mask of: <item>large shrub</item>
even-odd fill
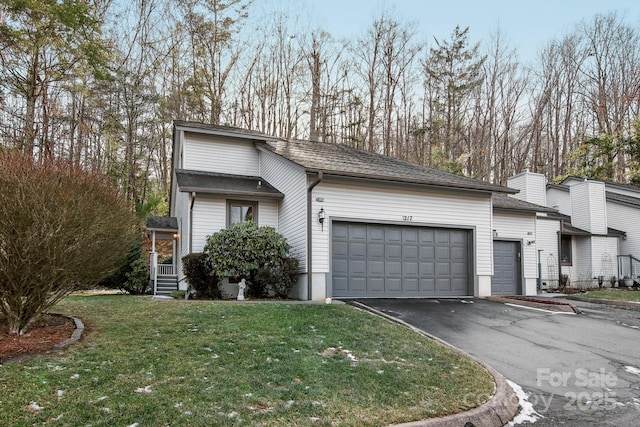
[[[218,285],[218,278],[214,273],[209,262],[206,254],[202,253],[192,253],[182,257],[184,272],[188,282],[196,292],[196,297],[201,298],[221,298],[221,292]]]
[[[11,333],[23,334],[32,321],[62,298],[76,290],[93,287],[117,268],[120,261],[125,258],[136,236],[136,218],[118,193],[101,177],[62,162],[53,161],[43,166],[38,165],[29,157],[0,151],[0,311],[6,316]]]
[[[248,296],[260,297],[267,296],[268,288],[256,280],[256,275],[259,269],[282,265],[284,259],[288,257],[290,248],[286,239],[271,227],[259,227],[252,221],[234,224],[230,227],[208,237],[204,250],[207,255],[215,274],[220,277],[229,276],[238,279],[246,279],[248,283],[247,292]]]
[[[149,272],[147,258],[143,255],[141,239],[137,239],[132,245],[126,256],[121,262],[115,272],[108,276],[99,283],[99,286],[125,291],[131,294],[138,295],[145,294],[150,290],[149,279]]]
[[[260,268],[257,273],[255,278],[256,282],[260,284],[264,292],[268,294],[272,292],[276,296],[280,298],[286,298],[298,280],[299,274],[299,263],[297,259],[292,257],[287,257],[282,260],[281,264]]]

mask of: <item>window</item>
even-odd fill
[[[248,221],[253,221],[257,222],[257,202],[239,201],[228,201],[228,206],[227,225],[229,226],[238,223]]]
[[[562,235],[561,238],[561,264],[564,265],[568,265],[568,266],[572,265],[572,241],[571,236]]]

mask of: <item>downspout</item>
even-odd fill
[[[312,210],[312,190],[322,181],[323,177],[322,171],[319,171],[316,180],[311,184],[309,186],[307,190],[307,293],[308,291],[307,300],[312,300],[312,252],[312,223],[313,219]]]
[[[188,235],[189,241],[189,249],[188,253],[191,254],[192,252],[192,235],[193,213],[193,207],[195,202],[196,196],[196,192],[192,192],[191,195],[191,201],[189,209],[189,225],[188,223],[189,231]]]

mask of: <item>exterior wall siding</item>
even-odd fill
[[[547,206],[557,208],[561,214],[567,215],[571,216],[572,210],[571,199],[569,191],[566,191],[555,188],[549,188],[547,191]]]
[[[306,273],[307,267],[307,225],[306,198],[307,192],[306,181],[306,172],[300,167],[272,153],[260,152],[260,173],[264,179],[285,195],[284,199],[280,201],[277,216],[277,229],[287,240],[291,247],[291,252],[300,262],[300,266]]]
[[[262,227],[263,226],[268,226],[273,227],[277,232],[279,228],[278,219],[278,201],[260,201],[258,204],[258,225]]]
[[[193,206],[193,211],[192,252],[202,252],[208,236],[216,232],[226,228],[226,200],[222,198],[218,198],[200,194],[199,193]]]
[[[185,133],[183,167],[184,169],[218,173],[252,176],[259,176],[259,156],[253,142],[249,141],[235,140],[231,138],[225,138],[189,133]]]
[[[546,177],[542,174],[534,173],[529,171],[525,171],[508,179],[507,186],[515,189],[519,189],[521,191],[511,197],[515,198],[543,206],[547,206],[546,193]]]
[[[475,240],[473,244],[475,256],[474,262],[475,274],[479,276],[491,276],[493,264],[492,260],[491,201],[489,196],[456,195],[451,193],[419,191],[380,186],[375,187],[364,184],[331,183],[324,181],[315,188],[311,211],[315,214],[323,207],[327,216],[324,227],[316,221],[312,221],[313,233],[313,260],[314,272],[330,273],[330,229],[331,219],[396,223],[410,225],[440,226],[449,228],[466,227],[475,229]],[[316,198],[325,199],[319,203]]]
[[[541,250],[540,255],[541,273],[543,288],[555,288],[558,286],[559,270],[559,255],[558,251],[559,246],[558,237],[560,229],[560,221],[546,218],[547,217],[538,217],[536,221],[536,250]]]
[[[640,259],[640,209],[636,208],[630,206],[612,202],[607,202],[608,222],[609,226],[615,229],[620,230],[625,232],[627,236],[626,240],[620,238],[619,245],[619,255],[632,255]]]
[[[203,250],[207,237],[227,227],[227,199],[208,195],[198,194],[193,207],[193,231],[192,252],[200,252]],[[258,225],[263,226],[269,226],[274,227],[277,231],[278,206],[277,202],[267,201],[261,201],[258,205]]]

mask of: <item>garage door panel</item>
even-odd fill
[[[384,276],[385,274],[385,262],[383,261],[375,261],[369,260],[367,263],[367,275],[370,276]]]
[[[450,247],[446,246],[445,247],[439,246],[435,248],[435,259],[438,260],[450,260],[451,258],[450,252]]]
[[[385,229],[385,241],[391,243],[401,243],[402,241],[402,236],[401,229],[399,228],[388,227],[386,228]]]
[[[403,293],[407,293],[418,294],[420,290],[419,283],[419,279],[415,278],[408,278],[404,277],[402,281],[402,291]]]
[[[418,243],[418,230],[415,228],[405,228],[403,229],[402,230],[402,242],[405,243]]]
[[[402,258],[406,260],[407,259],[417,260],[418,258],[418,254],[419,250],[417,245],[404,245],[402,248]]]
[[[429,245],[433,246],[434,243],[435,245],[435,230],[431,229],[429,229],[421,228],[419,232],[419,241],[421,245]]]
[[[349,245],[349,256],[352,257],[357,257],[366,258],[367,252],[367,246],[365,243],[355,242],[351,242]]]
[[[387,259],[401,259],[402,257],[402,247],[401,245],[391,244],[387,244],[385,250]]]
[[[397,225],[367,224],[334,222],[332,228],[332,257],[333,297],[418,297],[441,296],[464,296],[469,294],[469,245],[468,231],[452,229]]]
[[[465,291],[467,287],[467,284],[466,279],[464,279],[452,278],[451,283],[452,289],[454,292],[458,292]]]
[[[451,232],[442,230],[436,230],[436,243],[439,244],[447,244],[447,246],[450,242]]]
[[[367,263],[365,260],[350,260],[349,263],[348,271],[351,276],[360,275],[364,276],[366,275],[366,271]]]
[[[419,251],[419,256],[420,260],[434,260],[435,258],[435,247],[433,246],[420,246]]]
[[[395,296],[399,296],[401,294],[402,290],[402,279],[400,278],[386,278],[385,281],[385,292],[391,294]]]
[[[384,235],[385,237],[384,229],[374,226],[369,226],[367,229],[367,237],[369,241],[384,241]]]
[[[351,276],[349,280],[348,286],[350,290],[360,294],[366,293],[367,281],[365,276]]]
[[[343,257],[347,257],[349,248],[347,242],[334,242],[333,246],[333,250],[334,258],[336,257],[334,256]]]
[[[344,259],[334,259],[332,263],[332,267],[333,271],[334,274],[343,275],[348,275],[349,271],[349,264],[348,260]]]
[[[451,267],[450,263],[447,263],[440,262],[436,263],[436,268],[435,273],[437,277],[440,277],[444,276],[449,277],[451,274]]]
[[[468,255],[467,252],[466,247],[451,247],[451,252],[450,250],[452,260],[464,260],[466,261]]]
[[[383,278],[372,278],[368,280],[366,289],[367,293],[375,293],[384,294],[385,290],[385,279]]]
[[[434,276],[435,274],[435,263],[433,262],[421,262],[420,264],[420,268],[419,272],[420,276],[424,277],[425,276]]]
[[[419,264],[416,262],[406,262],[406,261],[402,263],[402,273],[404,277],[412,276],[416,276],[416,278],[419,274],[419,267],[418,269]]]
[[[451,292],[452,290],[451,284],[451,280],[448,278],[436,278],[436,292],[440,294],[447,294]]]
[[[348,239],[348,232],[349,228],[348,224],[344,223],[340,223],[336,222],[337,223],[332,224],[332,234],[334,239],[344,239],[344,240]]]
[[[385,255],[385,247],[383,243],[371,243],[367,244],[367,258],[375,258],[384,259]]]
[[[389,261],[385,262],[385,272],[383,272],[387,275],[395,275],[399,276],[402,275],[402,263],[398,261]]]
[[[348,280],[346,276],[334,276],[333,281],[333,289],[334,293],[340,292],[348,292],[349,290],[348,284]]]

